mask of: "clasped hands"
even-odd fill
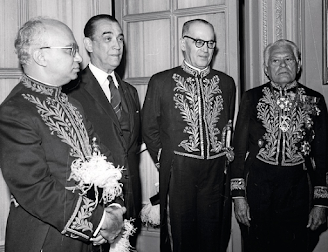
[[[251,218],[250,217],[250,211],[249,206],[245,198],[237,198],[235,199],[234,200],[234,208],[235,214],[237,221],[249,227]],[[315,230],[322,224],[326,222],[325,208],[324,207],[314,206],[310,212],[307,227],[308,228],[312,229],[310,230]]]
[[[126,211],[126,208],[124,207],[119,206],[115,205],[111,205],[105,208],[105,210],[104,215],[105,213],[105,218],[103,222],[100,230],[96,238],[90,238],[94,245],[100,245],[107,242],[111,243],[115,242],[114,241],[121,232],[124,224],[123,215]]]

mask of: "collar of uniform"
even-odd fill
[[[61,93],[61,86],[53,86],[49,84],[39,81],[25,74],[23,74],[21,78],[21,81],[24,86],[30,89],[35,92],[51,96],[58,96],[63,93]]]
[[[189,64],[184,60],[181,66],[184,71],[196,77],[197,76],[199,75],[202,78],[206,76],[210,72],[210,68],[209,66],[204,69],[200,69],[196,68]]]
[[[118,88],[119,85],[117,81],[113,70],[110,74],[109,74],[102,70],[97,67],[90,62],[89,65],[90,70],[93,74],[97,80],[100,85],[103,86],[103,85],[108,86],[108,81],[107,76],[110,75],[113,79],[115,86]]]
[[[286,91],[294,88],[297,87],[297,82],[296,80],[291,83],[287,84],[286,85],[283,89],[282,86],[271,81],[271,86],[276,89],[280,90],[284,90]]]

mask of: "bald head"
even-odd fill
[[[78,52],[78,47],[73,34],[69,27],[65,24],[57,20],[40,17],[27,21],[19,31],[15,42],[15,46],[18,57],[24,71],[24,73],[38,80],[51,85],[58,86],[66,84],[70,81],[77,78],[77,74],[80,69],[79,64],[82,60],[82,59]]]
[[[41,47],[48,46],[52,39],[58,37],[58,35],[64,32],[73,35],[68,26],[58,20],[41,17],[37,17],[32,19],[28,21],[19,29],[15,42],[15,47],[18,58],[20,63],[23,67],[31,62],[31,58],[32,52],[36,49]]]
[[[47,19],[43,21],[43,24],[45,28],[45,42],[48,43],[52,41],[57,37],[62,36],[73,36],[73,34],[70,28],[65,24],[60,21],[52,19]]]

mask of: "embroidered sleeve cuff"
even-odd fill
[[[92,237],[94,233],[94,226],[93,222],[99,224],[103,215],[103,208],[95,208],[95,202],[85,197],[81,196],[78,201],[74,211],[66,225],[61,233],[71,238],[76,239],[88,241]]]
[[[242,178],[233,178],[235,179],[231,179],[231,195],[233,198],[238,197],[245,197],[246,186],[245,185],[245,180]]]
[[[314,205],[322,206],[324,207],[328,207],[328,188],[325,186],[315,186],[314,189]]]

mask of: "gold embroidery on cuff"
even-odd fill
[[[245,180],[242,178],[237,178],[235,179],[231,179],[231,191],[236,190],[245,190],[246,188],[245,184]]]
[[[314,198],[317,199],[327,199],[328,197],[328,192],[327,187],[321,186],[315,186],[314,189]]]

